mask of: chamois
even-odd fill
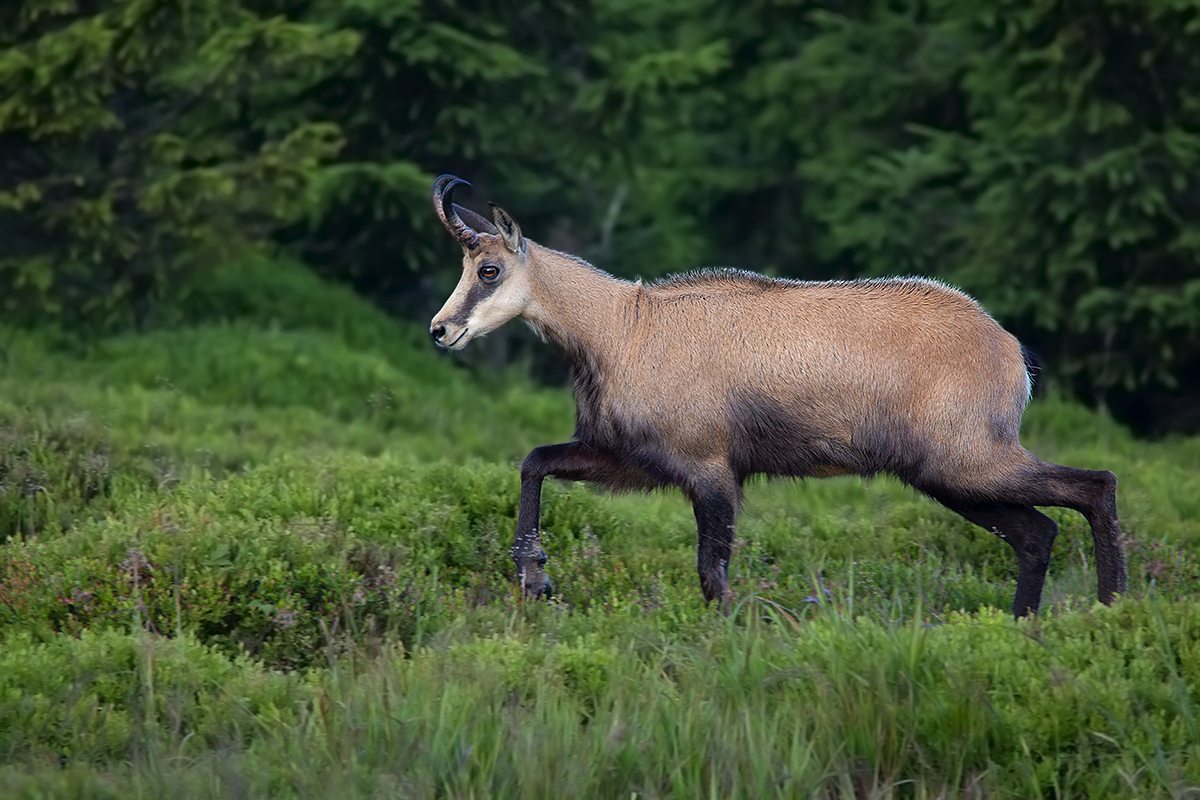
[[[517,316],[566,353],[572,368],[578,416],[574,441],[535,448],[522,463],[520,505],[512,555],[525,591],[537,596],[551,592],[539,533],[541,484],[546,477],[587,481],[623,491],[678,486],[693,505],[698,528],[698,574],[705,599],[728,602],[727,571],[743,483],[753,475],[804,477],[889,473],[1006,541],[1017,554],[1018,574],[1013,613],[1018,617],[1038,611],[1057,525],[1033,506],[1063,506],[1083,513],[1092,528],[1101,602],[1108,603],[1127,586],[1117,515],[1114,474],[1044,463],[1021,446],[1017,433],[1031,390],[1027,351],[970,297],[935,280],[908,278],[818,282],[778,280],[739,270],[703,270],[650,284],[620,280],[576,258],[526,240],[510,215],[493,205],[493,223],[451,202],[458,178],[442,175],[433,185],[434,210],[464,251],[462,279],[430,325],[437,345],[455,351]]]

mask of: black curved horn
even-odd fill
[[[470,186],[466,181],[450,175],[442,175],[433,183],[432,194],[433,204],[438,215],[446,229],[467,249],[473,250],[479,247],[479,241],[477,233],[463,222],[455,209],[452,198],[454,188],[459,185]]]

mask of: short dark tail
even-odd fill
[[[1040,376],[1042,368],[1041,362],[1037,355],[1027,347],[1022,345],[1022,353],[1027,373],[1029,375],[1031,384],[1031,394],[1036,392],[1041,385]]]

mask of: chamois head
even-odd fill
[[[433,184],[432,197],[435,210],[444,225],[463,247],[463,273],[454,291],[430,324],[430,332],[439,346],[459,351],[472,339],[489,333],[525,311],[530,301],[531,293],[528,272],[528,246],[518,226],[504,210],[492,204],[494,224],[471,211],[452,203],[453,190],[457,185],[469,186],[466,181],[444,174]]]

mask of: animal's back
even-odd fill
[[[645,289],[645,299],[632,338],[644,361],[654,364],[660,380],[682,387],[695,385],[698,368],[706,380],[727,384],[727,388],[779,388],[789,385],[807,391],[871,389],[896,392],[919,391],[950,376],[995,380],[1015,379],[1025,393],[1024,363],[1019,343],[984,312],[976,302],[958,290],[927,279],[890,279],[820,282],[777,281],[738,271],[715,271],[684,276]]]

